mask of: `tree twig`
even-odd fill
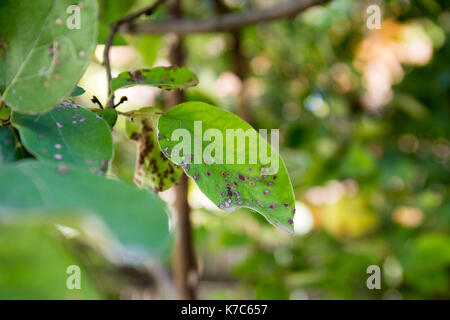
[[[150,15],[157,9],[159,5],[163,3],[166,0],[157,0],[155,3],[137,12],[120,19],[111,25],[110,30],[105,46],[103,54],[103,62],[106,69],[107,75],[108,88],[108,92],[107,96],[109,97],[107,105],[108,108],[114,108],[114,96],[112,92],[111,85],[111,79],[112,79],[110,62],[109,57],[109,52],[113,42],[114,37],[119,30],[122,25],[131,23],[138,18],[143,15]]]
[[[310,7],[328,2],[330,0],[292,0],[266,8],[256,9],[245,12],[235,13],[231,13],[213,18],[196,20],[188,19],[172,19],[148,23],[141,23],[137,24],[132,22],[122,24],[119,31],[124,33],[141,34],[151,33],[154,34],[173,33],[181,35],[196,33],[221,32],[233,30],[247,26],[285,18],[294,17],[301,12]]]
[[[173,273],[179,299],[189,300],[196,299],[198,282],[198,271],[192,231],[191,212],[187,197],[188,191],[188,181],[187,176],[183,173],[176,185],[176,191],[177,197],[175,205],[176,209],[176,224],[175,245],[173,255]],[[182,66],[185,61],[185,51],[182,37],[176,35],[170,43],[169,52],[169,58],[171,65],[178,66]],[[185,101],[185,96],[183,90],[175,90],[167,94],[167,107],[170,108]],[[167,3],[169,17],[178,18],[182,17],[182,11],[181,0],[172,0]]]

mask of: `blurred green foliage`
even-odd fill
[[[402,75],[390,84],[390,99],[376,108],[368,108],[364,103],[364,95],[367,90],[364,69],[357,60],[364,53],[359,45],[375,31],[367,31],[365,9],[370,2],[362,1],[336,0],[327,5],[311,9],[292,20],[246,28],[242,33],[245,57],[249,65],[249,75],[245,81],[250,101],[252,124],[258,128],[281,128],[282,140],[281,153],[286,160],[298,200],[307,203],[314,217],[315,228],[307,235],[281,241],[278,231],[267,229],[253,213],[247,218],[258,222],[252,230],[242,228],[241,212],[226,217],[206,214],[203,209],[194,213],[200,221],[209,220],[197,227],[196,234],[207,279],[222,276],[238,280],[240,291],[233,286],[214,289],[209,298],[313,298],[356,298],[365,299],[398,298],[426,299],[450,297],[450,238],[449,92],[450,78],[449,6],[445,1],[379,1],[383,13],[382,36],[386,43],[381,48],[369,47],[374,51],[389,54],[391,43],[397,41],[399,29],[419,26],[429,40],[409,50],[417,54],[428,44],[433,56],[423,63],[398,62]],[[204,79],[217,79],[233,68],[230,38],[226,35],[201,35],[188,37],[188,66],[200,76],[200,86],[210,98],[236,112],[240,99],[235,95],[219,96]],[[314,204],[311,189],[318,186],[326,193],[330,181],[345,183],[348,179],[357,185],[357,191],[331,204]],[[372,264],[380,265],[383,277],[381,290],[368,290],[366,286],[366,267]],[[251,8],[253,1],[236,1],[238,9]],[[228,269],[211,270],[207,265],[227,264]],[[385,72],[381,67],[376,72]]]

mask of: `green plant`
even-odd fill
[[[1,117],[0,135],[0,218],[12,217],[21,221],[26,217],[65,219],[93,213],[98,216],[123,244],[144,247],[147,252],[157,256],[165,255],[171,239],[168,208],[156,193],[173,186],[184,171],[219,208],[230,211],[247,206],[263,215],[274,225],[293,234],[294,197],[291,183],[282,159],[249,124],[230,113],[203,102],[192,102],[181,104],[166,113],[152,107],[126,113],[118,112],[115,108],[127,98],[123,98],[115,105],[114,92],[121,88],[137,85],[155,86],[163,90],[185,89],[196,85],[199,79],[185,67],[156,67],[151,69],[123,72],[111,80],[109,98],[104,107],[95,96],[92,101],[99,106],[80,106],[74,103],[73,97],[83,94],[84,90],[76,85],[89,62],[95,46],[98,10],[96,0],[84,1],[82,27],[78,29],[69,29],[65,23],[67,7],[72,4],[68,0],[53,2],[38,0],[17,5],[15,1],[3,1],[0,7],[0,103]],[[128,137],[137,142],[139,151],[135,172],[136,187],[106,176],[115,152],[111,131],[120,117],[125,117]],[[186,143],[213,157],[230,153],[237,157],[244,155],[244,163],[196,161],[191,162],[185,150],[178,161],[169,153],[176,148],[176,142],[171,139],[176,128],[193,134]],[[210,144],[202,143],[203,135],[196,137],[195,122],[203,122],[204,130],[213,129],[225,136],[229,129],[253,135],[257,144],[253,146],[249,143],[233,143],[217,144],[218,138]],[[249,162],[249,153],[263,147],[279,169],[271,172],[261,160]]]

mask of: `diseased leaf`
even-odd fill
[[[12,121],[14,126],[19,130],[22,141],[27,150],[40,159],[54,161],[66,164],[72,164],[99,174],[105,173],[109,162],[113,155],[113,143],[110,129],[104,120],[94,113],[79,106],[67,102],[63,102],[51,110],[45,113],[37,115],[30,115],[14,113]]]
[[[114,91],[121,88],[124,88],[136,85],[149,85],[158,87],[165,90],[182,89],[194,86],[198,84],[198,80],[194,73],[184,67],[161,67],[163,66],[150,69],[144,69],[131,72],[129,71],[120,73],[117,77],[112,79],[111,84],[112,90]]]
[[[81,210],[87,213],[93,213],[100,217],[109,229],[113,231],[120,241],[128,245],[145,247],[151,254],[160,254],[166,248],[169,238],[168,213],[165,204],[156,195],[121,182],[90,174],[73,166],[66,166],[29,160],[10,164],[0,165],[0,198],[0,217],[21,214],[36,215],[42,212],[51,217],[67,216],[71,210]]]
[[[182,166],[187,175],[193,178],[204,194],[215,203],[218,207],[231,212],[240,207],[247,207],[261,213],[272,224],[293,234],[294,196],[291,183],[282,159],[252,127],[244,121],[233,114],[202,102],[187,102],[173,108],[159,118],[158,129],[160,147],[171,160]],[[245,134],[254,137],[253,143],[236,143],[226,139],[228,129],[234,130],[241,129],[241,133],[237,131],[237,141],[241,138],[245,139]],[[226,157],[231,155],[235,157],[243,156],[245,161],[240,164],[236,161],[227,161]],[[260,150],[269,152],[271,161],[262,160]],[[250,157],[255,151],[258,156],[253,165]],[[184,129],[189,136],[176,136],[184,133],[180,131],[173,133],[177,129]],[[202,142],[204,134],[211,134],[209,141]],[[182,147],[184,139],[188,141],[190,146]],[[195,157],[204,155],[202,160]],[[221,157],[224,163],[219,164]],[[177,157],[178,151],[182,157]]]
[[[50,109],[63,98],[71,93],[77,81],[81,76],[89,61],[96,43],[98,9],[96,0],[86,0],[79,4],[79,16],[72,0],[63,0],[53,1],[43,0],[25,1],[5,0],[0,2],[0,93],[6,104],[16,111],[25,112],[40,112]],[[79,29],[76,23],[69,28],[66,21],[73,22],[73,19],[80,21]],[[73,9],[71,13],[67,13],[69,6]]]
[[[71,94],[70,93],[70,97],[74,97],[79,96],[85,93],[85,90],[82,88],[78,86],[76,86],[73,90]]]
[[[137,185],[146,188],[151,188],[157,191],[163,191],[169,188],[177,182],[182,172],[182,168],[171,162],[167,158],[160,150],[158,146],[158,141],[154,123],[152,118],[140,118],[126,121],[126,130],[128,137],[136,142],[137,146],[137,156],[134,180]],[[147,108],[143,108],[135,113],[142,115]],[[152,112],[152,107],[148,112]]]

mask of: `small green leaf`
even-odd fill
[[[0,126],[2,123],[2,121],[8,121],[10,118],[11,113],[11,109],[8,107],[4,105],[2,106],[0,106]]]
[[[126,132],[129,138],[135,141],[137,145],[137,156],[134,180],[137,185],[146,188],[151,188],[157,191],[163,191],[171,187],[179,178],[182,172],[182,168],[174,164],[161,152],[158,146],[158,141],[154,123],[151,118],[140,118],[142,119],[126,120]],[[147,108],[137,111],[137,113],[143,114]]]
[[[241,119],[233,114],[202,102],[187,102],[173,108],[159,118],[158,126],[159,140],[160,147],[171,160],[182,166],[187,175],[193,178],[203,193],[219,207],[230,212],[240,207],[247,207],[260,213],[272,224],[288,232],[293,233],[294,197],[292,186],[284,164],[281,158],[251,126]],[[226,139],[228,129],[237,130],[242,129],[241,135],[236,131],[238,138],[245,138],[244,133],[255,137],[253,144],[245,143],[235,143]],[[267,151],[271,155],[270,164],[274,165],[272,173],[267,161],[261,161],[259,150]],[[246,164],[232,163],[225,158],[230,155],[244,156]],[[183,129],[188,136],[172,137],[176,129]],[[206,131],[215,134],[207,141],[202,141]],[[255,153],[259,156],[250,165],[250,154]],[[178,147],[183,149],[182,157],[177,159]],[[222,159],[222,164],[215,161],[209,155]],[[182,145],[186,139],[190,145],[185,149]],[[198,154],[204,158],[195,159]]]
[[[121,88],[124,88],[136,85],[149,85],[158,87],[165,90],[182,89],[193,86],[198,85],[198,80],[194,73],[184,67],[161,67],[163,66],[150,69],[144,69],[133,72],[123,72],[118,75],[118,77],[112,79],[111,84],[112,90],[114,91]]]
[[[82,88],[78,86],[77,85],[69,96],[72,97],[80,96],[81,95],[85,93],[85,90]]]
[[[164,202],[154,194],[115,180],[108,179],[88,173],[73,166],[58,165],[48,162],[28,161],[0,165],[0,217],[5,215],[9,217],[19,214],[37,215],[43,212],[50,217],[67,217],[70,213],[70,209],[98,215],[104,222],[124,244],[144,247],[153,254],[160,254],[167,248],[169,237],[168,213]]]
[[[40,0],[27,1],[5,0],[0,3],[0,93],[3,97],[4,102],[15,111],[26,112],[40,112],[50,109],[63,98],[69,95],[89,62],[96,44],[98,8],[96,0],[87,0],[80,2],[78,6],[71,0],[60,0],[56,1]],[[69,23],[75,20],[75,24]],[[76,21],[80,23],[78,28]]]
[[[112,108],[109,108],[105,109],[101,109],[97,111],[97,115],[98,114],[104,119],[111,129],[113,128],[117,121],[118,114],[116,110]]]
[[[29,115],[17,113],[13,113],[13,124],[19,131],[23,143],[26,149],[40,159],[54,161],[67,164],[73,164],[81,168],[87,169],[94,173],[102,173],[106,172],[107,166],[113,155],[113,143],[110,129],[103,119],[99,116],[92,112],[74,104],[67,102],[63,102],[51,110],[45,113],[37,115]]]

